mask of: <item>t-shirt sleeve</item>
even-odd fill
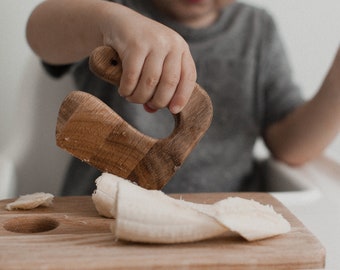
[[[271,124],[281,119],[291,112],[299,105],[304,102],[299,88],[293,80],[292,72],[284,46],[273,19],[270,15],[266,14],[268,16],[264,16],[264,29],[262,38],[259,58],[260,63],[259,64],[260,69],[259,78],[259,82],[264,92],[264,107],[263,130]]]
[[[42,65],[45,70],[48,74],[54,78],[60,78],[69,71],[72,66],[72,64],[60,65],[55,65],[49,64],[43,61],[42,60]]]

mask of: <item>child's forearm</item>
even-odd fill
[[[100,21],[103,13],[102,11],[108,3],[106,1],[94,0],[75,0],[71,1],[63,0],[47,0],[39,5],[32,13],[28,21],[26,31],[27,39],[31,47],[39,57],[48,62],[56,64],[63,64],[77,61],[87,56],[96,47],[103,44],[103,38],[100,29]]]
[[[334,61],[318,93],[309,101],[293,112],[280,122],[274,124],[268,128],[265,134],[265,139],[268,146],[275,157],[283,161],[293,165],[299,165],[319,155],[323,150],[334,138],[340,130],[340,49],[339,49]]]
[[[145,104],[152,109],[159,109],[168,106],[172,113],[179,113],[187,103],[194,88],[196,79],[196,69],[188,45],[180,35],[169,28],[126,7],[112,2],[100,0],[47,0],[37,7],[32,13],[27,24],[27,38],[30,45],[37,55],[47,62],[54,64],[64,64],[76,62],[88,56],[95,47],[102,45],[112,46],[117,52],[122,61],[123,70],[118,91],[131,102]]]

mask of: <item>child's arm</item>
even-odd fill
[[[340,47],[336,57],[319,91],[312,99],[294,111],[282,120],[269,126],[265,132],[264,138],[269,149],[275,157],[291,165],[299,165],[319,155],[322,151],[332,140],[337,134],[340,128]]]
[[[54,64],[64,64],[76,62],[88,56],[95,47],[102,45],[108,45],[113,47],[118,53],[122,61],[123,72],[119,89],[119,93],[130,101],[135,103],[146,104],[150,107],[156,109],[168,106],[173,113],[179,112],[186,104],[194,87],[196,79],[195,65],[187,44],[180,35],[167,27],[143,16],[121,5],[101,0],[46,0],[33,11],[27,23],[27,39],[31,47],[44,61]]]

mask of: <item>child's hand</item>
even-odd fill
[[[181,111],[189,99],[196,82],[196,71],[194,62],[187,44],[181,36],[167,27],[159,23],[149,19],[123,6],[115,7],[114,16],[108,16],[105,18],[111,18],[101,25],[104,41],[104,45],[112,46],[118,53],[122,61],[123,70],[119,90],[119,94],[131,102],[145,104],[149,111],[160,109],[168,106],[171,112],[175,114]]]
[[[107,45],[113,47],[118,53],[122,61],[123,69],[119,92],[123,96],[132,102],[143,104],[152,109],[158,109],[168,106],[172,113],[178,113],[186,104],[195,85],[196,77],[195,65],[186,42],[176,32],[161,24],[149,19],[122,5],[112,2],[97,0],[46,0],[36,7],[32,13],[27,24],[26,36],[31,47],[40,58],[51,64],[67,64],[79,61],[87,57],[98,46]]]

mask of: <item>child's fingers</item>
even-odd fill
[[[127,99],[128,101],[136,103],[143,104],[147,103],[153,96],[156,90],[158,84],[160,80],[162,73],[164,58],[163,54],[156,52],[150,52],[150,54],[146,57],[141,74],[139,81],[133,93]]]
[[[121,96],[123,97],[127,97],[132,95],[139,81],[139,80],[144,63],[145,59],[145,56],[139,52],[135,51],[130,52],[132,53],[127,53],[122,59],[122,68],[123,70],[118,91]]]
[[[197,76],[196,71],[195,64],[191,56],[190,52],[185,52],[182,57],[181,77],[175,93],[171,100],[169,106],[169,110],[174,114],[179,113],[184,107],[187,103],[196,84],[196,80]]]
[[[156,90],[151,100],[147,103],[149,107],[157,109],[163,108],[168,106],[177,88],[180,79],[181,67],[181,55],[176,52],[172,52],[167,55],[164,61],[161,77]]]

